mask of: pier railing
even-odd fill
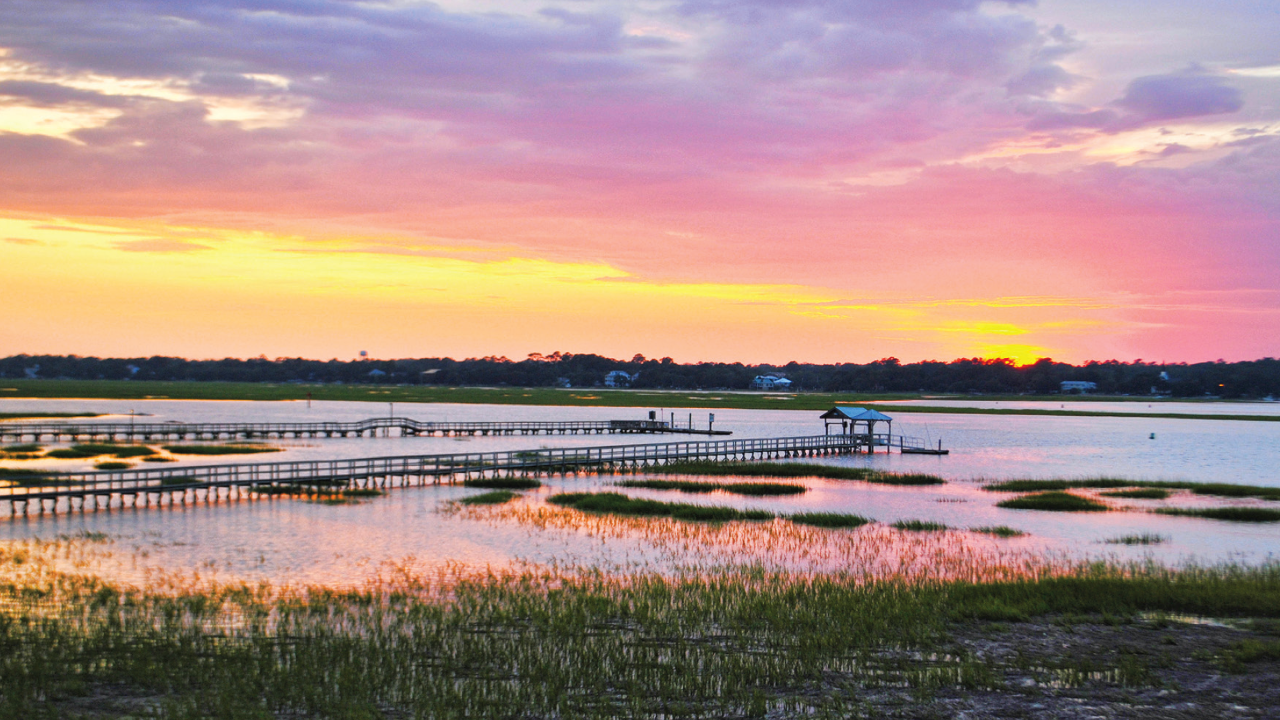
[[[252,439],[256,438],[373,436],[395,429],[405,436],[432,435],[594,434],[684,432],[661,421],[645,420],[516,421],[434,422],[401,417],[382,417],[350,422],[215,423],[97,422],[93,423],[33,422],[0,423],[0,440],[32,440],[68,438],[73,440],[129,438],[147,441],[169,439]]]
[[[102,497],[110,505],[113,499],[144,496],[207,491],[219,498],[219,491],[254,492],[277,486],[358,487],[373,481],[377,484],[441,483],[463,478],[518,474],[562,473],[588,469],[623,469],[694,460],[741,460],[846,453],[858,448],[859,439],[846,436],[801,437],[681,442],[426,455],[208,465],[175,468],[36,474],[26,477],[9,475],[7,487],[0,487],[0,501],[8,500],[12,511],[28,511],[28,502],[37,502],[42,513],[47,499],[53,501],[51,510],[58,510],[58,499],[93,499],[95,508]]]

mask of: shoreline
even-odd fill
[[[0,382],[0,400],[147,400],[300,402],[309,400],[381,403],[438,403],[584,407],[779,410],[823,411],[835,405],[858,405],[901,414],[953,414],[1182,419],[1260,422],[1280,422],[1280,415],[1202,414],[1179,412],[1129,412],[1051,408],[982,408],[900,404],[904,400],[916,401],[966,399],[972,397],[904,394],[788,393],[583,388],[579,389],[472,387],[272,384],[211,382],[10,380]],[[1070,402],[1194,403],[1253,404],[1249,401],[1240,401],[1111,396],[1071,396]],[[1062,396],[982,396],[980,400],[1059,403],[1069,398]],[[29,419],[48,415],[30,414]]]

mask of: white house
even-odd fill
[[[790,388],[792,381],[784,377],[772,375],[761,375],[755,377],[752,382],[752,389],[769,390],[784,390]]]
[[[1065,394],[1074,393],[1084,394],[1097,389],[1097,384],[1090,381],[1062,381],[1060,384],[1060,391]]]
[[[606,387],[630,387],[633,381],[638,377],[639,373],[633,375],[621,370],[615,370],[610,372],[605,376],[604,383]]]

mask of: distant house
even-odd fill
[[[784,377],[772,375],[759,375],[754,378],[752,382],[752,388],[762,390],[782,390],[789,389],[792,384],[792,381]]]
[[[368,376],[374,381],[380,381],[386,378],[387,374],[386,372],[375,368],[368,373]]]
[[[623,370],[615,370],[610,372],[605,376],[604,383],[606,387],[617,388],[621,388],[630,387],[639,374],[632,375]]]
[[[1084,394],[1096,390],[1098,385],[1094,382],[1088,381],[1062,381],[1060,384],[1060,392],[1064,394]]]
[[[572,385],[570,379],[566,377],[560,377],[555,380],[554,386],[558,388],[570,388]]]

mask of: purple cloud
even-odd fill
[[[1130,83],[1123,97],[1116,101],[1116,105],[1128,110],[1146,122],[1169,120],[1237,112],[1245,105],[1241,91],[1226,84],[1221,77],[1195,73],[1179,73],[1176,74],[1139,77]]]

